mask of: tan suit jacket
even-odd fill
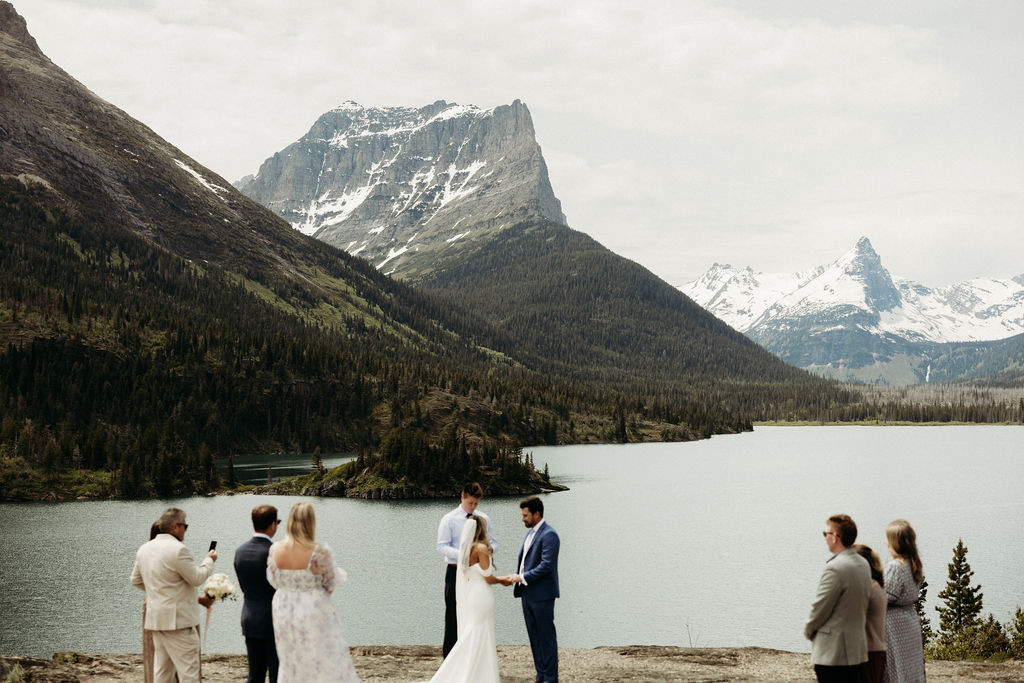
[[[200,614],[196,590],[212,573],[214,561],[206,556],[198,566],[188,548],[171,534],[161,533],[138,549],[130,583],[146,592],[146,612],[143,628],[153,630],[173,630],[192,627],[200,624]]]
[[[868,563],[853,550],[848,548],[839,552],[829,560],[821,577],[817,593],[804,629],[805,636],[812,641],[812,664],[828,666],[852,666],[868,661],[866,621],[871,585],[870,569]]]

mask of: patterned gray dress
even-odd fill
[[[921,683],[925,681],[924,657],[920,621],[913,604],[919,596],[920,587],[913,579],[909,566],[893,558],[887,563],[884,572],[884,585],[888,600],[886,615],[886,627],[887,659],[885,677],[886,683]]]

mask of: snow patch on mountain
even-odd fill
[[[489,109],[438,101],[423,107],[365,107],[348,100],[319,118],[305,136],[266,160],[257,174],[243,178],[236,186],[252,198],[268,206],[298,230],[389,267],[405,267],[420,249],[458,249],[460,240],[451,238],[468,230],[491,230],[497,225],[526,218],[540,218],[566,223],[559,200],[554,196],[527,107],[519,101]],[[409,249],[410,234],[416,235],[415,249]],[[455,228],[470,215],[473,220]]]
[[[174,163],[188,174],[201,185],[223,201],[227,201],[223,195],[227,192],[226,188],[207,181],[200,173],[193,169],[185,163],[177,159],[172,159]]]
[[[1013,278],[976,278],[946,287],[930,288],[908,279],[891,277],[865,237],[854,248],[832,263],[801,273],[760,273],[749,267],[738,269],[728,265],[715,264],[700,277],[679,288],[683,293],[740,332],[748,333],[771,326],[774,330],[801,329],[815,322],[815,332],[836,328],[835,319],[857,320],[852,324],[874,335],[892,335],[910,341],[957,342],[998,340],[1024,332],[1024,275]],[[851,317],[853,311],[864,314]]]

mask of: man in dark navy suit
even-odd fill
[[[535,682],[556,683],[558,678],[558,660],[556,632],[554,622],[554,604],[559,595],[558,571],[559,535],[543,518],[543,503],[538,497],[532,497],[520,502],[523,523],[529,530],[519,555],[518,573],[509,578],[515,583],[514,596],[522,598],[522,606],[535,666]]]
[[[275,591],[266,578],[267,560],[273,537],[280,523],[277,509],[269,505],[259,505],[252,510],[253,536],[236,550],[234,558],[234,567],[244,598],[241,619],[242,631],[245,638],[249,666],[248,683],[263,683],[269,671],[270,683],[276,683],[279,662],[276,650],[272,618],[272,599]]]

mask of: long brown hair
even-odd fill
[[[902,519],[896,519],[888,525],[886,531],[887,540],[892,553],[896,558],[902,560],[908,564],[914,581],[919,585],[924,581],[923,565],[920,559],[916,543],[916,533],[909,523]]]
[[[884,588],[884,575],[880,558],[877,552],[868,546],[863,544],[856,544],[852,548],[869,563],[872,579]]]

